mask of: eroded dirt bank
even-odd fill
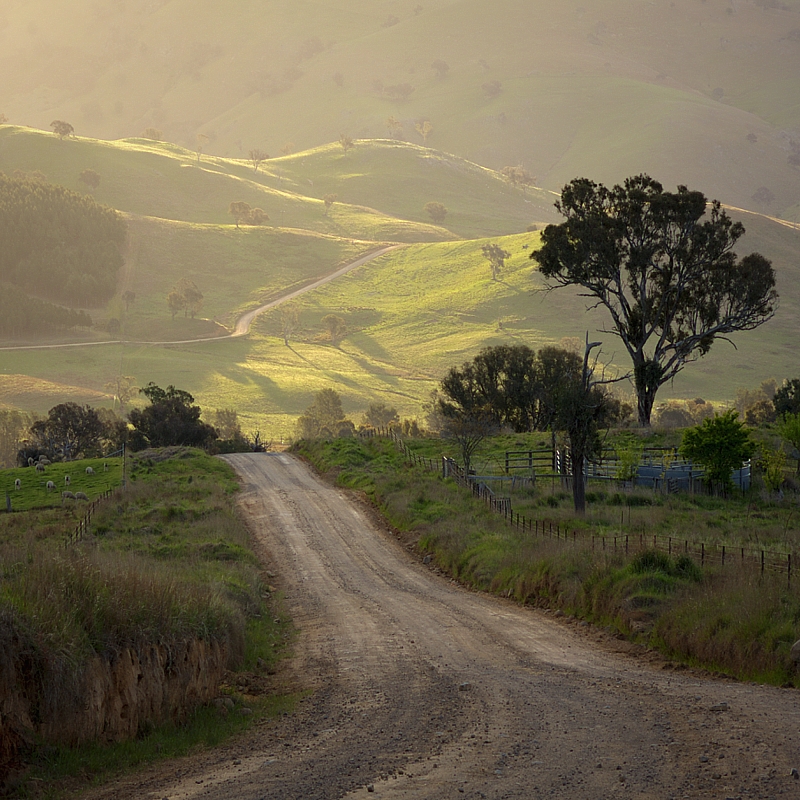
[[[246,454],[227,457],[245,481],[241,501],[250,520],[260,554],[286,595],[288,609],[300,631],[294,657],[279,676],[286,686],[313,690],[299,711],[214,752],[160,767],[92,793],[91,798],[206,798],[210,800],[306,798],[599,798],[800,797],[800,783],[790,773],[800,766],[798,692],[708,679],[696,673],[672,671],[649,653],[614,651],[626,647],[587,627],[566,624],[540,612],[465,591],[422,565],[350,498],[316,478],[301,462],[286,454]]]

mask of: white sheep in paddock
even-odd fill
[[[87,466],[85,470],[85,473],[88,475],[93,475],[95,474],[93,469],[91,466]]]
[[[63,491],[62,494],[62,500],[65,500],[70,499],[74,500],[76,499],[76,495],[70,491]]]
[[[71,481],[70,477],[69,475],[65,475],[65,485],[69,486]]]
[[[75,493],[75,499],[78,500],[88,501],[88,496],[83,492],[79,492],[81,491]]]
[[[55,483],[51,480],[46,482],[46,489],[48,492],[54,490],[55,490]]]
[[[33,466],[34,462],[34,461],[33,457],[28,457],[27,462],[28,466]]]
[[[17,478],[16,480],[15,478],[15,490],[20,490],[21,488],[21,479]]]
[[[45,465],[41,462],[39,462],[35,464],[35,470],[40,473],[45,472]]]
[[[46,465],[50,465],[52,463],[49,459],[44,456],[40,456],[38,462],[40,464],[46,466]]]

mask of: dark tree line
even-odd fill
[[[21,289],[11,284],[0,283],[0,336],[15,338],[57,331],[73,329],[79,327],[87,328],[92,326],[92,318],[84,312],[66,308],[30,297]]]
[[[75,193],[63,187],[26,179],[9,177],[0,172],[0,281],[13,284],[28,293],[65,305],[92,307],[104,304],[115,292],[117,273],[123,263],[122,251],[126,236],[126,223],[115,210],[97,204],[93,198]]]

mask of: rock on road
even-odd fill
[[[297,687],[311,690],[297,711],[212,752],[148,770],[93,792],[91,797],[233,800],[333,798],[435,799],[464,798],[763,798],[800,796],[800,783],[790,775],[800,764],[800,708],[796,691],[711,679],[690,671],[674,671],[644,651],[616,652],[625,646],[590,628],[555,620],[552,616],[461,588],[420,563],[358,501],[318,478],[292,455],[269,453],[226,456],[242,478],[241,506],[249,521],[259,556],[277,575],[290,614],[299,631],[292,658],[284,664]]]

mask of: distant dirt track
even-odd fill
[[[0,351],[54,349],[126,344],[158,346],[201,343],[226,340],[247,335],[255,317],[265,311],[320,287],[366,263],[404,245],[397,244],[381,248],[344,265],[335,271],[309,284],[280,296],[274,300],[240,316],[235,323],[233,332],[223,336],[203,337],[192,339],[172,341],[110,340],[106,341],[80,342],[42,345],[0,346]]]
[[[655,656],[593,630],[499,599],[467,591],[419,563],[362,504],[314,476],[302,462],[287,454],[241,454],[226,457],[243,479],[242,504],[260,556],[276,577],[299,633],[293,657],[275,679],[312,692],[297,711],[217,750],[156,768],[91,793],[92,798],[247,800],[305,798],[374,798],[413,800],[529,798],[745,798],[798,797],[800,785],[789,772],[800,765],[800,710],[798,692],[712,679],[691,671],[676,671]]]

